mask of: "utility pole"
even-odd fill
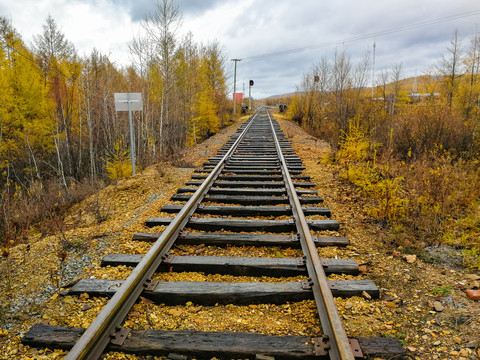
[[[373,47],[373,56],[372,73],[372,101],[374,98],[374,90],[375,84],[374,86],[375,78],[375,56],[376,44],[374,40]]]
[[[234,89],[233,94],[234,102],[233,113],[236,114],[236,101],[237,103],[236,96],[236,72],[237,62],[241,61],[241,59],[231,59],[231,61],[234,61]]]
[[[412,92],[415,93],[417,93],[417,70],[415,71],[415,75],[414,79]]]

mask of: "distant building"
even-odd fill
[[[232,99],[235,99],[236,97],[237,102],[240,101],[240,103],[243,99],[243,93],[235,93],[234,96],[236,96]]]
[[[440,93],[436,92],[432,93],[412,93],[408,94],[408,96],[410,100],[410,102],[419,102],[424,100],[427,98],[432,97],[436,98],[440,96]]]

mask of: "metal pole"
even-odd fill
[[[131,106],[130,93],[128,93],[127,98],[129,117],[130,135],[131,147],[130,145],[131,151],[131,155],[132,171],[132,175],[135,175],[135,144],[134,135],[133,124]]]
[[[251,85],[249,85],[249,110],[251,110]]]
[[[236,80],[236,73],[237,59],[233,59],[234,63],[234,83],[233,100],[234,100],[233,113],[236,114]]]
[[[232,59],[230,60],[234,61],[234,86],[233,97],[234,102],[233,113],[236,114],[236,101],[237,103],[236,94],[236,72],[237,62],[242,60],[240,59]]]
[[[372,91],[371,97],[372,95],[372,101],[374,98],[374,90],[375,84],[374,86],[375,78],[375,56],[376,44],[374,40],[373,47],[373,56],[372,73],[372,86],[371,93]]]

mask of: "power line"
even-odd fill
[[[450,21],[472,16],[480,15],[480,10],[474,10],[468,12],[450,16],[431,20],[415,24],[412,24],[391,29],[368,34],[360,35],[345,39],[309,45],[302,47],[263,54],[246,57],[243,60],[250,61],[256,61],[271,57],[289,54],[314,49],[351,42],[382,36],[394,33],[418,28]]]

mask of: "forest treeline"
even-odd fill
[[[411,252],[435,243],[445,243],[463,249],[465,265],[480,268],[480,171],[479,164],[480,142],[480,39],[478,35],[468,40],[461,40],[456,30],[443,57],[429,73],[416,78],[404,79],[401,62],[376,75],[374,88],[370,87],[372,76],[372,58],[368,51],[358,64],[353,64],[347,53],[338,50],[330,57],[322,57],[303,78],[295,96],[282,100],[289,104],[289,116],[309,132],[330,142],[334,153],[326,162],[338,167],[341,177],[353,185],[356,191],[372,201],[366,210],[367,214],[390,226],[392,233],[386,240]]]
[[[137,164],[141,168],[173,156],[180,150],[192,145],[216,132],[229,121],[229,103],[226,92],[225,57],[222,47],[218,42],[203,44],[195,43],[193,35],[179,36],[183,17],[176,3],[171,0],[158,1],[155,11],[143,19],[140,33],[129,42],[132,66],[120,67],[111,62],[107,56],[95,49],[88,55],[81,57],[51,16],[47,18],[42,31],[29,43],[25,42],[9,19],[0,16],[0,155],[0,236],[14,242],[21,238],[31,224],[57,212],[63,206],[94,191],[102,180],[131,174],[128,112],[115,112],[114,92],[142,92],[143,112],[134,112],[134,133]]]

